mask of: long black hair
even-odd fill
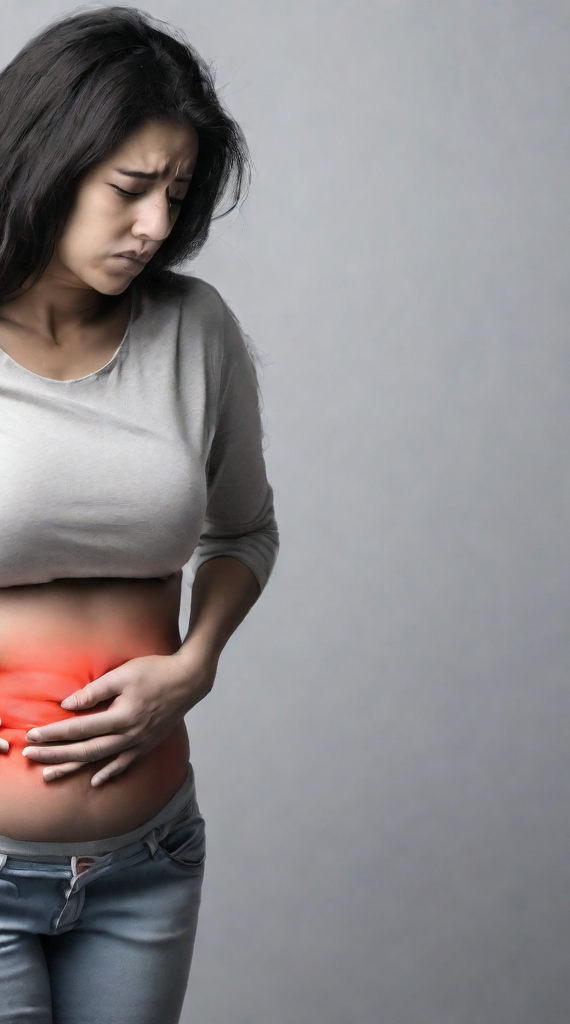
[[[191,183],[171,232],[135,281],[157,295],[176,286],[175,267],[196,254],[206,241],[211,221],[233,211],[251,183],[251,160],[244,134],[219,99],[210,67],[189,43],[184,32],[136,8],[98,6],[78,9],[50,24],[32,37],[0,73],[0,302],[39,279],[52,258],[59,232],[71,209],[80,178],[91,165],[104,158],[130,134],[150,119],[195,127],[199,142],[198,156]],[[230,207],[218,213],[218,208],[232,181]],[[106,308],[124,297],[124,292],[105,303]]]

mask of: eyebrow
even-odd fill
[[[168,173],[169,167],[161,174],[158,172],[146,172],[135,170],[131,170],[120,168],[113,168],[117,172],[127,176],[148,180],[155,180],[159,178],[164,178]],[[177,182],[190,182],[192,175],[185,177],[178,177],[174,180]]]

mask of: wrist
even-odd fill
[[[170,656],[175,664],[179,667],[183,676],[194,681],[197,677],[207,679],[216,674],[220,653],[212,645],[202,642],[199,637],[193,635],[186,638],[180,649]]]

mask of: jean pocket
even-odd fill
[[[176,829],[158,843],[158,847],[166,856],[170,860],[185,867],[194,868],[200,867],[204,863],[206,856],[205,821],[200,813],[189,822]]]

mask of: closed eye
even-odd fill
[[[141,192],[140,193],[127,191],[116,185],[111,186],[118,191],[117,192],[122,195],[131,197],[143,195],[145,193]],[[179,199],[168,197],[170,204],[181,206],[184,201]]]
[[[113,186],[120,194],[124,195],[133,196],[142,195],[143,193],[130,192],[121,188],[117,185],[113,185]]]

